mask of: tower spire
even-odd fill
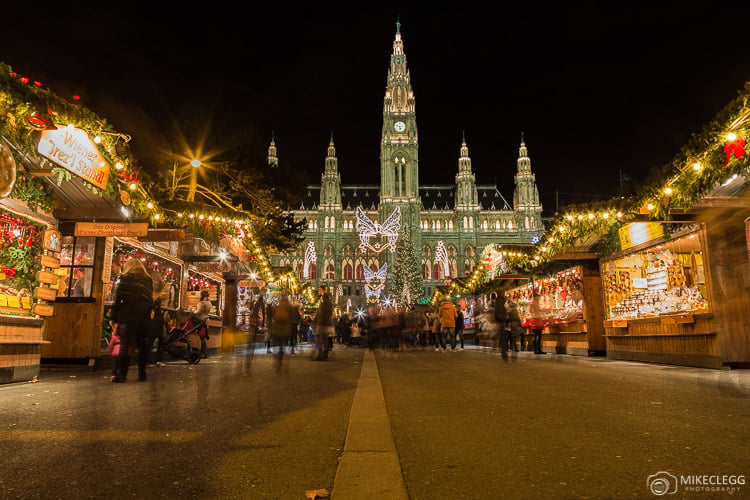
[[[270,144],[268,148],[267,162],[270,167],[278,167],[278,163],[277,150],[275,142],[275,134],[272,130],[272,136]]]

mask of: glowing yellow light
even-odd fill
[[[604,212],[602,215],[602,218],[607,219],[608,219],[610,214],[608,212]]]
[[[650,211],[654,209],[654,205],[652,203],[648,203],[646,208]]]
[[[93,140],[96,144],[100,144],[101,142],[101,138],[99,136],[95,136]]]
[[[213,215],[209,215],[208,218],[209,221],[213,221],[214,218]]]
[[[194,213],[190,213],[189,216],[190,219],[193,219],[194,217]]]
[[[589,213],[591,214],[588,214],[588,219],[590,219],[590,220],[595,218],[595,215],[593,213]]]
[[[190,163],[192,167],[194,167],[196,168],[201,166],[201,161],[197,159],[193,159]]]
[[[727,139],[728,141],[732,141],[736,140],[737,137],[736,134],[730,132],[730,133],[727,134]]]
[[[152,209],[154,205],[153,204],[153,203],[149,201],[147,204],[147,207],[148,209]]]
[[[206,217],[202,214],[201,214],[198,216],[199,220],[202,220]]]
[[[664,194],[668,196],[672,195],[673,191],[671,187],[666,187],[664,190]]]
[[[696,171],[700,171],[702,167],[702,165],[698,162],[697,162],[693,164],[693,170]]]
[[[124,167],[124,165],[120,162],[116,162],[115,167],[118,170],[122,170]]]
[[[550,237],[548,241],[550,243],[554,242],[554,238],[552,237]]]
[[[559,226],[559,230],[560,232],[564,232],[565,231],[565,227],[563,226]]]
[[[582,216],[584,215],[579,215],[578,218],[579,222],[581,219],[582,221],[584,217]]]
[[[622,217],[623,215],[623,213],[619,211],[616,214],[616,216],[618,219]]]
[[[182,212],[178,212],[177,215],[179,217],[183,217],[183,213]]]
[[[573,216],[572,215],[568,215],[567,218],[567,220],[571,221],[573,220]]]
[[[131,183],[129,187],[131,191],[132,190],[134,190],[138,187],[137,186],[135,183]]]
[[[161,215],[157,213],[158,214],[154,214],[154,219],[158,221],[159,219],[160,221]]]
[[[541,249],[544,253],[545,252],[547,251],[547,248],[548,247],[545,246],[541,247]]]

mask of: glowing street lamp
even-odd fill
[[[201,165],[201,161],[197,159],[193,159],[190,163],[191,167],[192,167],[191,172],[187,201],[192,202],[194,201],[194,198],[197,187],[197,175],[198,169]]]

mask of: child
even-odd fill
[[[121,335],[124,331],[125,325],[117,325],[117,328],[113,330],[110,341],[107,348],[107,352],[113,359],[111,378],[111,380],[115,379],[119,374],[119,370],[117,361],[117,357],[119,356],[121,340]],[[129,348],[131,357],[135,355],[135,344],[131,343]]]

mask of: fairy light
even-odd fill
[[[648,211],[652,211],[654,208],[654,207],[653,203],[648,203],[646,208],[647,208]]]
[[[668,196],[672,195],[673,193],[673,189],[670,187],[666,187],[664,190],[664,194]]]
[[[136,182],[135,184],[134,182],[130,184],[129,187],[130,190],[135,190],[137,187]]]
[[[692,167],[694,171],[699,171],[702,169],[702,165],[698,162],[695,162]]]
[[[157,214],[154,214],[154,219],[158,221],[159,219],[160,221],[161,216],[158,212]]]
[[[118,170],[122,170],[124,167],[124,165],[120,162],[119,161],[115,163],[115,168]]]
[[[153,209],[154,206],[152,202],[149,201],[147,204],[147,208],[149,209]]]
[[[604,212],[602,215],[603,220],[604,219],[608,219],[610,215],[608,212]]]
[[[730,132],[730,133],[727,134],[727,140],[730,141],[735,141],[737,137],[735,133]]]
[[[95,136],[93,139],[93,142],[97,144],[100,144],[101,142],[101,138],[99,136]]]

